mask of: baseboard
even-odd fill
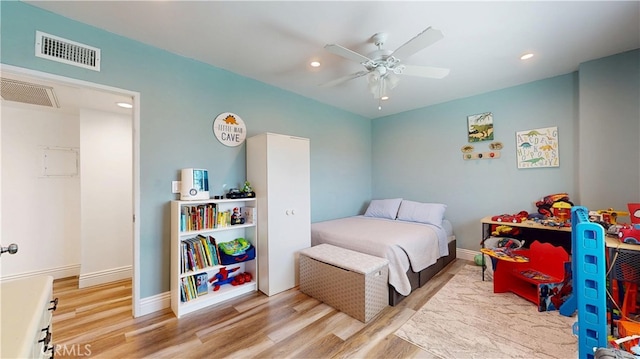
[[[80,273],[80,264],[75,264],[60,267],[28,272],[17,274],[3,276],[0,278],[0,282],[10,281],[13,280],[27,278],[32,278],[40,276],[51,276],[55,279],[65,278],[69,277],[78,276]]]
[[[164,309],[170,307],[170,292],[165,292],[150,297],[142,298],[140,301],[140,311],[137,316],[142,316],[156,312]]]
[[[83,288],[96,285],[107,283],[124,279],[128,279],[132,278],[132,265],[127,266],[89,273],[80,274],[79,279],[79,288]]]

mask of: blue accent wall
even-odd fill
[[[546,195],[558,192],[568,192],[571,197],[575,195],[576,158],[575,143],[575,131],[577,123],[577,73],[565,75],[411,111],[393,116],[373,120],[373,198],[400,197],[425,202],[439,202],[447,205],[446,217],[452,221],[459,247],[478,251],[481,233],[480,219],[489,215],[535,210],[534,202]],[[558,126],[560,166],[552,168],[517,169],[515,132],[553,126]],[[504,144],[500,159],[463,160],[462,147],[468,145],[467,116],[485,112],[493,112],[494,139]],[[491,141],[472,143],[476,152],[488,152]]]
[[[627,202],[640,202],[640,49],[580,64],[579,70],[580,94],[580,124],[578,134],[580,146],[579,160],[580,166],[579,186],[582,200],[594,209],[606,209],[610,207],[627,212]],[[625,217],[620,220],[629,223],[629,218]]]
[[[246,173],[245,145],[232,148],[220,144],[213,135],[212,124],[217,115],[224,112],[233,112],[244,120],[249,136],[264,132],[273,132],[309,138],[311,149],[311,219],[315,221],[357,214],[371,197],[371,122],[367,119],[254,80],[187,58],[183,57],[68,19],[21,2],[1,1],[1,63],[134,91],[141,93],[140,114],[140,186],[141,190],[140,249],[141,297],[147,297],[168,291],[170,274],[170,218],[169,201],[178,197],[170,192],[172,180],[179,180],[179,169],[193,167],[209,169],[210,190],[216,193],[222,191],[222,186],[237,187],[244,182]],[[97,72],[35,57],[34,46],[36,30],[102,49],[101,71]]]

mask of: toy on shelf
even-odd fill
[[[617,224],[617,217],[620,216],[628,216],[630,212],[623,211],[619,211],[613,209],[613,208],[609,208],[605,210],[597,210],[596,212],[602,216],[602,221],[613,225]]]
[[[572,208],[574,204],[571,202],[567,193],[558,193],[543,197],[540,201],[536,202],[536,207],[538,208],[538,212],[546,217],[551,217],[556,216],[553,209],[554,204],[562,202],[568,204]]]
[[[231,282],[232,286],[242,285],[242,284],[251,282],[252,278],[251,274],[247,272],[242,272],[244,273],[239,273],[238,275],[234,276],[232,281]]]
[[[491,234],[493,236],[516,236],[520,234],[520,232],[519,228],[506,225],[494,225]]]
[[[246,181],[245,182],[241,191],[245,196],[247,198],[255,198],[256,195],[252,188],[250,184],[250,182]]]
[[[227,200],[228,199],[249,198],[255,198],[256,195],[248,181],[245,181],[242,190],[240,190],[236,188],[231,188],[226,195]]]
[[[640,244],[640,224],[632,224],[630,225],[625,225],[621,227],[618,231],[618,237],[621,242],[632,244]]]
[[[221,285],[228,284],[232,283],[235,277],[230,277],[230,274],[240,269],[240,267],[229,269],[225,268],[227,267],[222,267],[209,281],[213,286],[213,291],[218,291]]]
[[[520,211],[519,213],[515,214],[503,214],[494,216],[490,219],[493,221],[499,222],[503,222],[520,223],[528,219],[528,212],[524,211]]]
[[[640,224],[640,203],[628,203],[629,214],[631,222],[632,223],[636,224]]]
[[[555,218],[557,218],[559,222],[565,222],[570,219],[572,205],[564,201],[559,201],[552,204],[552,210]]]
[[[230,224],[233,225],[243,224],[245,223],[245,219],[243,218],[239,208],[238,207],[234,207],[233,210],[233,214],[232,212]]]
[[[567,227],[571,227],[570,218],[563,221],[560,220],[555,217],[550,217],[546,219],[535,219],[534,222],[544,226],[555,227],[560,227],[558,228]]]

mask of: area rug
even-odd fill
[[[508,358],[577,358],[577,339],[572,333],[572,326],[577,318],[561,316],[558,311],[538,312],[536,305],[511,293],[493,294],[493,282],[481,280],[481,267],[466,265],[420,309],[411,318],[396,331],[395,335],[421,348],[434,358],[485,358],[489,359]]]

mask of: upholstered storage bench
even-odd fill
[[[365,323],[374,317],[388,305],[388,263],[387,259],[377,257],[326,244],[322,244],[300,251],[300,291],[325,303]]]

